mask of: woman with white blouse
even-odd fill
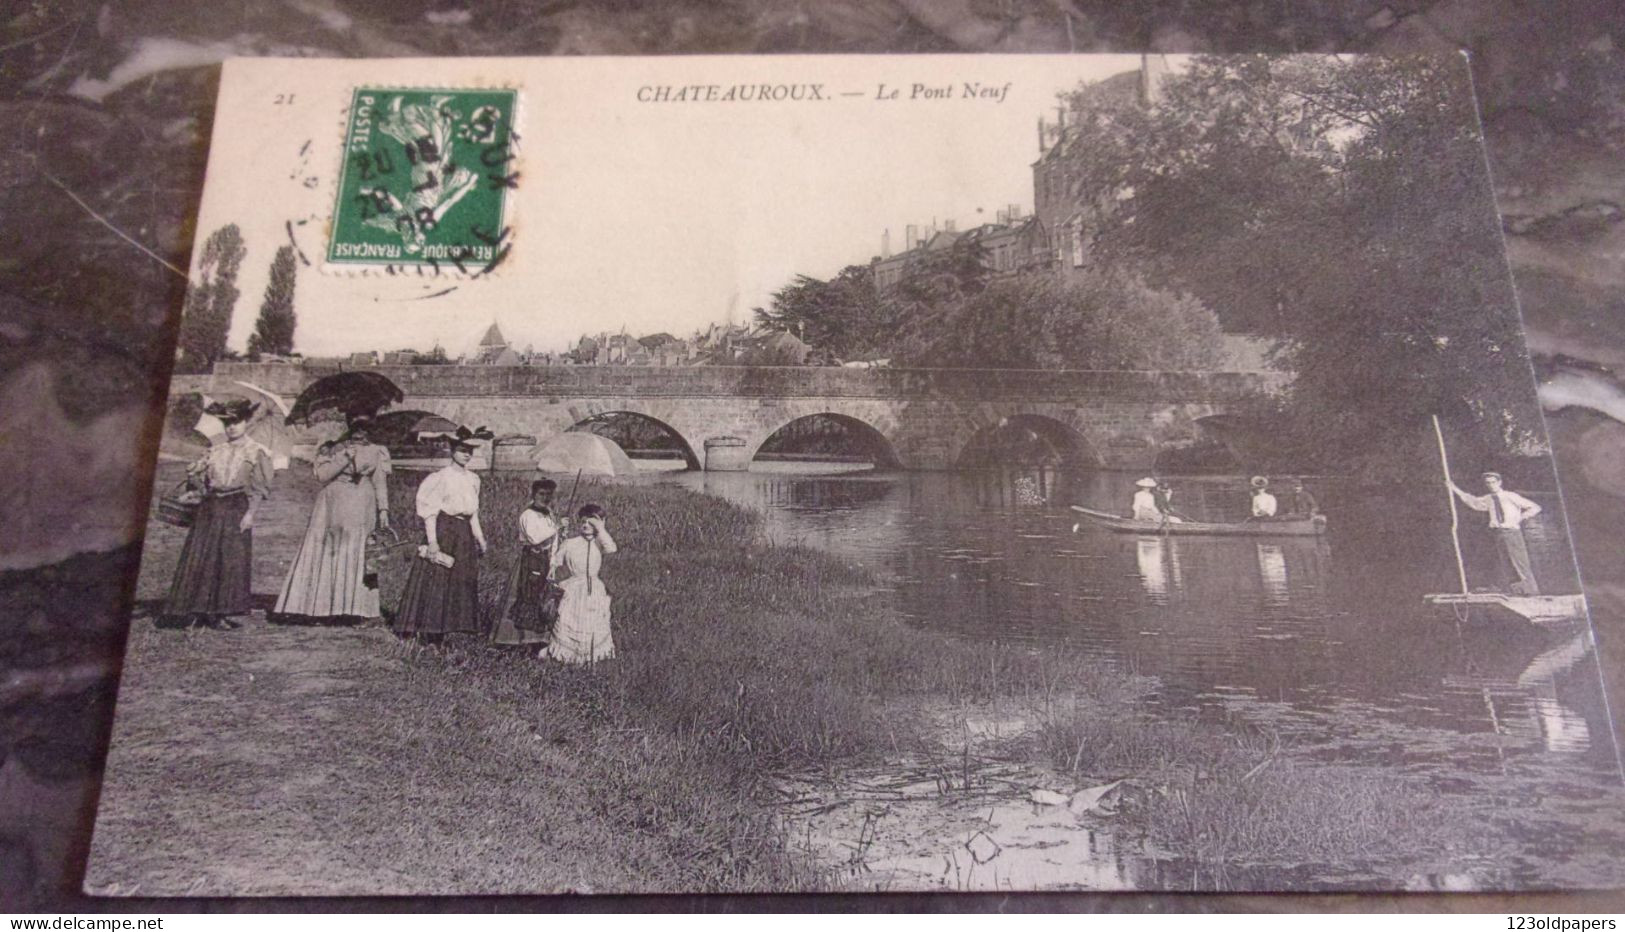
[[[603,507],[587,503],[577,512],[577,535],[566,540],[556,549],[552,562],[555,570],[562,568],[568,574],[559,584],[563,594],[551,639],[541,655],[563,663],[584,664],[612,658],[615,654],[610,622],[611,599],[599,576],[605,556],[616,552],[617,546],[605,527]]]
[[[546,598],[552,569],[552,558],[561,533],[560,520],[550,506],[558,484],[552,479],[541,479],[533,482],[531,488],[532,498],[518,518],[520,551],[510,578],[502,610],[492,632],[492,642],[501,645],[534,647],[548,643],[550,626],[544,615],[543,604]]]
[[[452,463],[427,477],[419,486],[416,496],[416,513],[425,525],[426,543],[419,557],[414,560],[393,624],[398,633],[433,640],[452,632],[480,631],[478,590],[479,558],[487,546],[478,513],[481,478],[466,467],[475,453],[475,440],[467,435],[452,439]]]

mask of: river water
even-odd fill
[[[1325,538],[1176,538],[1114,533],[1079,522],[1071,503],[1124,513],[1136,475],[1016,469],[950,472],[809,474],[795,464],[759,464],[749,473],[681,473],[664,479],[759,510],[772,540],[828,550],[875,571],[894,610],[916,627],[948,637],[1072,646],[1159,682],[1152,704],[1162,714],[1260,726],[1314,760],[1373,767],[1417,778],[1443,794],[1507,795],[1526,817],[1508,819],[1508,845],[1494,857],[1377,881],[1359,870],[1328,868],[1295,878],[1276,872],[1240,886],[1401,886],[1422,889],[1618,884],[1616,860],[1582,830],[1597,808],[1619,821],[1621,772],[1589,629],[1556,635],[1505,619],[1474,617],[1460,625],[1448,610],[1424,606],[1422,594],[1459,589],[1444,498],[1435,512],[1406,516],[1389,503],[1351,500],[1333,483],[1308,481],[1332,520]],[[888,867],[903,865],[902,884],[960,886],[1136,888],[1172,886],[1167,863],[1092,829],[1060,843],[1042,830],[1061,823],[1013,792],[967,805],[943,827],[956,841],[946,856],[920,838],[893,851]],[[1538,579],[1548,594],[1579,591],[1555,494],[1530,493],[1549,508],[1528,534]],[[1175,478],[1176,507],[1198,519],[1236,520],[1248,509],[1245,478]],[[1463,544],[1473,585],[1493,585],[1497,566],[1481,514],[1463,514]],[[942,800],[885,779],[889,813],[915,798],[943,813]],[[874,808],[846,813],[845,831],[874,834]]]

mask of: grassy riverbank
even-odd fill
[[[614,635],[620,657],[575,685],[591,689],[594,706],[619,720],[630,716],[734,760],[747,761],[753,770],[811,766],[912,741],[912,723],[901,722],[891,700],[930,696],[955,704],[1003,696],[1037,697],[1059,689],[1086,696],[1116,694],[1125,679],[1090,661],[1011,646],[961,643],[915,631],[888,616],[867,573],[819,551],[774,546],[762,539],[752,513],[708,496],[665,485],[585,484],[577,495],[577,505],[592,501],[605,506],[620,552],[606,559],[603,578],[613,597]],[[481,516],[492,551],[481,563],[481,590],[487,621],[497,611],[515,555],[518,515],[528,497],[528,481],[499,474],[486,479]],[[395,522],[404,529],[419,526],[408,508],[410,475],[397,476]],[[384,602],[391,605],[406,572],[404,565],[386,569]]]
[[[384,629],[274,626],[257,617],[239,632],[169,632],[140,621],[133,631],[89,884],[105,892],[172,894],[798,890],[836,887],[840,879],[799,852],[782,830],[773,775],[944,750],[943,710],[985,704],[1031,710],[1028,736],[1000,751],[1051,763],[1079,785],[1127,775],[1120,825],[1178,856],[1213,864],[1341,860],[1367,856],[1441,825],[1414,789],[1368,772],[1304,766],[1277,748],[1217,728],[1142,722],[1134,708],[1150,684],[1068,652],[956,640],[912,629],[890,615],[869,574],[823,553],[766,543],[751,513],[686,489],[635,484],[583,485],[576,500],[602,503],[621,551],[605,562],[619,659],[593,668],[566,668],[460,636],[433,650],[399,641]],[[486,479],[481,513],[492,549],[480,567],[486,616],[497,611],[513,559],[528,479],[499,474]],[[422,537],[410,504],[419,473],[392,477],[393,521],[411,539]],[[382,570],[385,606],[395,604],[411,557],[402,549]],[[257,537],[297,537],[292,510]]]

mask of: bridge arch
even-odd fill
[[[1236,472],[1247,471],[1250,463],[1256,463],[1261,449],[1271,444],[1267,425],[1253,417],[1217,411],[1192,418],[1196,431],[1193,443],[1183,448],[1176,447],[1165,450],[1159,458],[1175,460],[1184,471],[1215,471]],[[1194,461],[1191,466],[1186,466],[1186,461]]]
[[[878,470],[902,468],[902,462],[892,441],[881,429],[863,417],[834,411],[824,410],[796,414],[771,429],[751,449],[751,462],[766,453],[773,453],[775,445],[798,445],[804,448],[801,452],[822,453],[821,447],[843,440],[856,446]],[[806,432],[801,438],[792,435],[799,428]]]
[[[958,441],[954,464],[961,468],[1017,463],[1083,467],[1101,466],[1102,457],[1089,441],[1083,428],[1053,414],[1021,411],[979,421]]]
[[[590,432],[614,441],[629,453],[669,450],[679,455],[689,470],[703,469],[701,460],[687,437],[676,427],[661,418],[645,412],[625,408],[598,411],[576,419],[564,432]]]

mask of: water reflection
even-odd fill
[[[1620,779],[1609,731],[1598,677],[1584,645],[1554,645],[1534,629],[1479,619],[1463,626],[1421,604],[1421,595],[1453,582],[1455,571],[1446,525],[1400,524],[1389,511],[1339,503],[1321,487],[1312,490],[1335,511],[1328,537],[1235,538],[1122,534],[1076,522],[1070,503],[1125,513],[1137,475],[1045,469],[1006,470],[809,477],[785,473],[687,474],[669,478],[761,510],[773,539],[828,549],[880,573],[893,610],[923,629],[972,638],[1063,643],[1160,679],[1158,701],[1173,710],[1241,717],[1281,732],[1328,759],[1391,764],[1458,780],[1466,773],[1500,774],[1509,767],[1573,785],[1577,758],[1595,782]],[[1202,520],[1239,520],[1248,510],[1246,483],[1241,478],[1174,478],[1181,510]],[[1559,508],[1548,508],[1551,518],[1528,536],[1538,573],[1551,592],[1575,585]],[[1463,534],[1468,549],[1491,547],[1487,535]]]
[[[1161,536],[1143,536],[1136,541],[1136,554],[1138,570],[1149,600],[1154,604],[1161,605],[1167,604],[1170,587],[1169,582],[1169,560],[1167,539]]]
[[[1278,608],[1287,605],[1289,598],[1286,558],[1281,545],[1260,543],[1255,544],[1257,555],[1258,567],[1267,605]]]
[[[1441,793],[1497,801],[1499,824],[1545,826],[1537,832],[1507,826],[1510,853],[1493,870],[1471,863],[1405,881],[1417,888],[1476,888],[1558,882],[1557,865],[1580,859],[1614,810],[1595,801],[1618,797],[1621,773],[1589,635],[1557,642],[1532,627],[1475,617],[1464,625],[1423,605],[1421,595],[1453,584],[1455,568],[1446,525],[1402,521],[1379,504],[1347,503],[1313,488],[1333,518],[1328,537],[1199,537],[1117,533],[1077,522],[1071,503],[1125,514],[1137,475],[1043,469],[800,477],[789,473],[689,474],[669,478],[761,511],[773,539],[827,549],[878,573],[893,611],[921,629],[959,637],[1066,645],[1159,680],[1150,710],[1264,729],[1312,760],[1376,767],[1425,782]],[[1131,889],[1335,885],[1338,871],[1305,866],[1301,877],[1279,870],[1257,879],[1155,858],[1021,799],[977,797],[962,804],[933,793],[915,810],[889,799],[885,813],[847,806],[823,816],[826,841],[870,837],[864,868],[876,882],[907,886]],[[1244,479],[1174,479],[1180,510],[1200,520],[1241,520],[1249,509]],[[1559,593],[1577,586],[1558,508],[1548,508],[1545,522],[1526,536],[1543,586]],[[1470,565],[1494,566],[1495,554],[1487,534],[1462,534]],[[969,847],[981,832],[998,843],[997,856],[979,863]]]

